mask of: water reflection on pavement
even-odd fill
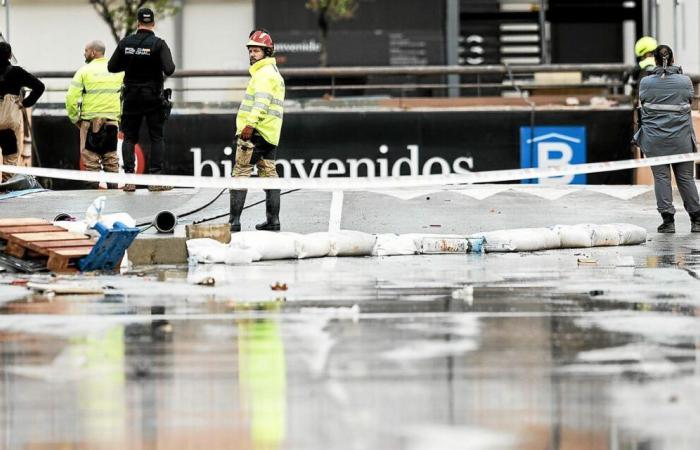
[[[532,254],[336,259],[265,263],[244,267],[142,268],[125,277],[82,277],[63,281],[104,287],[105,295],[87,296],[29,295],[0,283],[0,449],[132,448],[356,449],[700,449],[700,318],[699,282],[695,274],[699,254],[691,247],[663,242],[630,249],[591,249],[585,257],[596,264],[580,265],[575,250]],[[215,286],[197,286],[204,277],[214,277]],[[619,264],[630,256],[635,266]]]

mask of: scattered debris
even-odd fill
[[[215,278],[211,277],[206,277],[198,282],[197,285],[204,286],[215,286],[216,283]]]
[[[53,293],[59,295],[81,295],[104,294],[104,290],[100,287],[89,287],[76,285],[56,283],[39,283],[29,282],[25,285],[32,290],[44,293]]]
[[[598,262],[595,258],[581,257],[577,259],[578,266],[579,265],[597,265]]]
[[[275,284],[270,286],[271,290],[276,291],[287,291],[288,289],[288,287],[286,283],[284,283],[276,282]]]

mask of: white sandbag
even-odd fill
[[[342,230],[337,232],[329,233],[331,245],[329,256],[370,256],[375,245],[376,241],[376,236],[374,235],[357,231]]]
[[[616,225],[610,224],[605,224],[601,225],[593,225],[592,242],[592,247],[609,246],[617,246],[621,244],[620,230]]]
[[[561,248],[589,248],[592,246],[593,238],[593,225],[589,224],[578,224],[576,225],[556,225],[553,229],[559,233],[561,245]]]
[[[295,242],[295,247],[297,258],[301,259],[310,258],[323,257],[328,256],[331,250],[331,239],[328,232],[319,232],[306,235],[299,235]]]
[[[418,253],[418,248],[414,239],[413,235],[383,234],[378,234],[376,237],[376,241],[371,254],[374,256],[387,256],[410,255]]]
[[[229,246],[234,248],[247,249],[252,249],[259,253],[261,260],[269,260],[292,259],[298,258],[295,246],[295,241],[299,235],[295,233],[285,233],[266,231],[233,232]]]
[[[532,251],[552,249],[560,248],[561,244],[559,233],[552,229],[548,228],[522,228],[524,229],[501,230],[477,233],[470,236],[472,238],[481,238],[485,239],[484,248],[485,252],[501,252]]]
[[[261,259],[261,255],[255,250],[251,248],[247,248],[229,247],[224,258],[224,263],[228,265],[240,265],[249,264],[255,261],[259,261]]]
[[[618,232],[620,236],[620,245],[635,245],[640,244],[646,242],[647,234],[646,230],[639,226],[631,224],[625,223],[616,223],[611,225],[618,227]]]
[[[229,249],[227,245],[213,239],[205,238],[200,239],[191,239],[186,241],[186,244],[189,257],[194,259],[199,263],[224,263],[226,259]]]

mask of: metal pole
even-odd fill
[[[179,10],[174,19],[175,30],[174,45],[175,61],[177,66],[181,71],[184,64],[184,48],[183,50],[184,42],[184,14],[185,0],[179,0]],[[184,99],[184,78],[175,78],[175,102],[182,102]]]
[[[10,0],[2,0],[2,4],[5,8],[5,26],[6,34],[5,32],[6,39],[9,43],[10,39]]]
[[[458,65],[458,46],[460,34],[460,0],[447,0],[446,7],[446,61],[447,65]],[[447,94],[451,97],[458,97],[460,92],[457,86],[460,81],[460,76],[455,74],[447,75],[447,81],[450,86]]]
[[[549,64],[551,58],[547,44],[546,21],[546,14],[547,4],[546,0],[540,0],[539,15],[540,38],[541,54],[541,64]]]

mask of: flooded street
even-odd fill
[[[246,266],[138,267],[126,276],[33,277],[33,283],[74,283],[103,290],[104,294],[72,295],[43,294],[7,284],[21,276],[5,274],[0,289],[0,447],[5,449],[130,448],[369,449],[700,449],[700,300],[696,270],[700,267],[700,247],[689,234],[668,237],[652,234],[647,245],[510,254],[419,256],[375,258],[326,258],[317,260],[264,262]]]
[[[676,235],[659,235],[652,191],[638,186],[567,188],[479,185],[449,191],[398,193],[346,192],[341,227],[371,233],[472,233],[484,230],[583,223],[635,223],[650,232],[644,245],[514,253],[313,259],[259,262],[241,266],[207,265],[136,266],[123,275],[31,276],[0,272],[0,449],[376,449],[695,450],[700,447],[700,279],[700,240],[689,232],[688,218],[678,214]],[[137,194],[138,203],[120,193],[108,192],[108,212],[126,211],[145,222],[149,213],[171,207],[179,215],[212,198],[216,192],[177,190],[161,195]],[[328,230],[331,194],[301,191],[286,197],[282,217],[287,230],[303,233]],[[59,199],[62,210],[79,217],[93,198],[78,191],[9,201],[0,211],[0,217],[54,217]],[[141,237],[184,247],[184,233],[157,237],[152,229]],[[244,228],[249,230],[264,213],[261,206],[243,215]],[[228,208],[223,200],[193,218]]]

